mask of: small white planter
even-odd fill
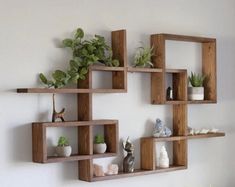
[[[99,144],[94,144],[93,147],[93,152],[96,154],[101,154],[106,152],[107,147],[106,143],[101,143]]]
[[[191,100],[204,100],[204,87],[188,87],[188,99]]]
[[[56,152],[58,156],[65,157],[69,157],[71,155],[72,151],[72,147],[70,146],[57,146],[56,148]]]

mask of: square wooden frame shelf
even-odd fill
[[[41,122],[37,122],[32,124],[32,139],[33,145],[32,143],[33,155],[33,162],[40,163],[49,163],[56,162],[85,160],[89,159],[116,156],[118,151],[118,120],[94,120],[92,121],[85,121],[81,122],[77,121],[65,122],[53,122],[55,123],[47,122],[45,123]],[[51,127],[57,127],[55,128],[64,127],[69,128],[73,127],[77,127],[78,135],[78,153],[74,154],[69,157],[47,156],[47,143],[46,139],[47,129]],[[102,154],[93,154],[93,141],[92,128],[95,126],[100,126],[104,126],[104,133],[105,141],[107,145],[107,149],[106,153]],[[89,150],[86,155],[83,153],[87,150]]]
[[[165,92],[165,79],[166,65],[165,61],[166,53],[166,40],[171,40],[187,42],[196,42],[202,44],[202,73],[207,77],[204,83],[204,89],[205,101],[199,102],[189,102],[190,104],[209,103],[217,103],[216,84],[216,38],[209,38],[189,36],[169,34],[152,34],[151,37],[151,44],[154,48],[154,55],[152,59],[152,63],[154,64],[154,67],[160,68],[163,70],[163,74],[153,75],[152,73],[151,84],[151,96],[152,104],[165,104],[166,93]]]

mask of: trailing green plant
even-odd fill
[[[62,41],[64,46],[70,48],[72,51],[72,58],[69,63],[69,68],[65,71],[57,70],[52,73],[52,79],[48,79],[43,73],[40,73],[39,77],[42,83],[44,83],[48,87],[61,88],[71,82],[75,82],[76,83],[79,79],[84,80],[86,75],[88,71],[89,66],[99,62],[107,66],[119,66],[119,62],[117,59],[113,59],[112,49],[107,45],[104,37],[97,35],[95,35],[92,39],[88,40],[83,39],[84,37],[84,31],[80,28],[78,28],[75,33],[73,38],[67,38]]]
[[[191,72],[191,76],[188,77],[189,81],[193,88],[194,87],[202,87],[203,85],[204,79],[205,81],[205,76],[203,75],[198,74]]]
[[[95,140],[94,143],[96,144],[100,144],[105,143],[104,138],[104,136],[99,134],[95,136]]]
[[[140,46],[142,47],[137,48],[137,51],[134,58],[134,67],[153,67],[153,64],[151,62],[151,58],[153,55],[153,47],[149,48],[150,47],[146,47]]]
[[[58,146],[62,147],[70,145],[69,144],[69,143],[66,137],[62,136],[61,136],[58,141]]]
[[[72,80],[85,79],[85,75],[88,71],[89,66],[99,62],[107,66],[119,66],[119,61],[115,59],[113,61],[113,54],[111,49],[106,43],[105,38],[99,35],[95,35],[92,39],[88,40],[83,39],[84,37],[84,33],[82,29],[78,28],[75,33],[73,38],[71,38],[63,40],[63,42],[64,46],[70,48],[72,51],[73,55],[71,60],[70,61],[70,67],[68,73],[71,77]]]

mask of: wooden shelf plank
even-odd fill
[[[187,101],[173,100],[168,100],[164,103],[167,104],[173,104],[171,105],[178,104],[187,104]]]
[[[158,68],[146,68],[132,67],[128,67],[127,70],[128,72],[132,72],[133,74],[133,72],[148,73],[153,73],[162,72],[162,69]]]
[[[61,88],[57,89],[49,88],[18,88],[17,91],[19,93],[53,93],[68,94],[85,93],[124,93],[127,91],[124,89],[86,89],[68,88]]]
[[[165,72],[168,73],[186,73],[187,71],[187,69],[166,69]]]
[[[117,156],[117,154],[115,153],[105,153],[101,154],[87,155],[82,155],[74,154],[69,157],[64,157],[52,156],[48,156],[46,161],[44,162],[47,163],[64,162],[71,161],[75,161],[84,160],[97,158],[112,157]]]
[[[213,100],[200,100],[196,101],[198,100],[190,101],[190,100],[186,103],[191,104],[216,104],[217,102]]]
[[[156,142],[160,142],[171,141],[175,141],[184,140],[188,137],[184,136],[172,136],[168,137],[162,137],[158,138],[152,137],[144,137],[141,139],[152,139]]]
[[[116,175],[105,176],[101,177],[94,177],[92,178],[92,182],[99,181],[115,179],[130,177],[145,175],[157,173],[160,173],[174,171],[187,169],[187,167],[185,166],[171,166],[168,168],[163,169],[159,168],[156,168],[156,170],[148,170],[134,169],[136,170],[132,173],[126,173],[120,172]]]
[[[217,132],[219,133],[212,133],[204,134],[192,135],[188,135],[187,138],[190,139],[197,139],[206,138],[221,137],[225,136],[225,133],[221,132]]]
[[[127,68],[121,67],[113,67],[98,65],[92,65],[94,66],[90,66],[90,70],[95,71],[112,71],[110,72],[115,71],[123,71]]]
[[[35,122],[32,124],[37,124],[37,125],[39,124],[46,127],[72,127],[83,126],[100,125],[104,125],[117,124],[118,122],[118,120],[101,119],[101,120],[84,121],[76,121],[54,122]]]
[[[192,36],[182,35],[170,34],[164,33],[160,33],[162,34],[157,34],[163,36],[165,40],[173,40],[178,41],[193,42],[204,43],[215,42],[216,40],[215,38],[199,37]]]

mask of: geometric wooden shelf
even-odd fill
[[[96,158],[101,158],[105,157],[116,156],[118,151],[118,120],[95,120],[93,121],[85,121],[79,122],[81,121],[61,122],[37,122],[32,124],[32,137],[33,161],[39,163],[45,163],[58,162],[69,161],[84,160]],[[77,127],[78,133],[78,153],[74,154],[69,157],[47,156],[47,143],[46,139],[47,129],[51,127],[64,127],[68,128],[73,127]],[[107,149],[106,153],[102,154],[93,154],[93,141],[92,126],[100,126],[104,126],[104,133],[105,141],[107,145]],[[83,154],[79,151],[87,148],[91,151],[89,154]]]
[[[112,179],[166,172],[187,169],[187,145],[188,139],[193,139],[217,137],[225,136],[225,133],[219,133],[200,135],[188,136],[187,108],[188,104],[208,104],[217,102],[216,85],[216,39],[200,37],[166,34],[157,34],[151,35],[151,44],[154,54],[152,58],[153,68],[149,68],[127,67],[126,29],[111,32],[112,38],[112,44],[113,58],[119,60],[119,67],[111,67],[96,65],[90,67],[85,80],[79,80],[76,88],[63,88],[59,89],[43,88],[21,88],[17,89],[17,93],[45,93],[68,94],[77,94],[77,121],[59,122],[41,122],[33,123],[32,127],[33,151],[33,161],[39,163],[47,163],[73,161],[78,161],[78,171],[80,180],[91,182]],[[172,105],[173,110],[173,136],[163,138],[145,137],[141,138],[140,143],[141,165],[140,169],[135,169],[133,173],[124,173],[121,171],[116,175],[100,177],[93,176],[93,160],[97,158],[111,157],[117,155],[119,138],[118,127],[118,120],[93,120],[92,105],[92,97],[93,93],[123,93],[127,92],[127,72],[150,73],[151,79],[151,104],[165,104]],[[208,76],[204,84],[205,100],[201,101],[188,101],[187,90],[187,70],[183,69],[167,69],[165,62],[165,40],[172,40],[202,43],[202,73]],[[78,152],[68,157],[47,156],[46,132],[49,127],[68,127],[66,128],[77,127],[78,137]],[[173,163],[169,168],[163,169],[157,167],[156,154],[156,143],[164,141],[173,143]],[[109,89],[98,88],[96,89],[92,88],[92,71],[106,71],[112,73],[112,87]],[[93,127],[102,125],[104,128],[104,135],[107,146],[107,151],[103,154],[93,154]],[[172,75],[173,96],[174,100],[166,100],[166,76]]]

